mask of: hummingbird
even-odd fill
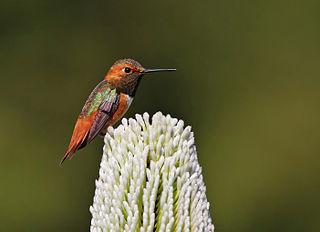
[[[176,69],[146,69],[138,62],[132,59],[120,59],[113,64],[105,77],[93,90],[89,96],[82,110],[77,119],[69,146],[65,154],[61,160],[60,165],[64,162],[67,157],[71,156],[78,150],[84,147],[92,141],[99,133],[102,137],[107,132],[107,128],[111,126],[121,119],[128,109],[134,98],[136,91],[143,76],[152,72],[169,71],[176,71]]]

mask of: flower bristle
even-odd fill
[[[105,144],[99,172],[99,178],[96,182],[95,196],[90,210],[92,217],[90,230],[93,232],[108,231],[191,231],[195,232],[202,231],[207,232],[215,230],[209,212],[209,205],[205,193],[206,189],[197,157],[193,134],[190,126],[184,127],[184,122],[158,112],[153,117],[150,124],[148,114],[136,115],[136,119],[122,119],[122,124],[115,129],[110,127],[105,137]]]

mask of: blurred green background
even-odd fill
[[[191,125],[195,134],[199,159],[207,188],[207,197],[211,204],[211,215],[217,231],[230,232],[249,231],[320,231],[320,182],[319,177],[320,85],[320,1],[190,1],[53,1],[43,0],[13,1],[0,2],[0,103],[1,107],[0,158],[0,231],[88,231],[91,218],[89,207],[92,201],[103,144],[101,139],[97,139],[60,168],[58,164],[69,143],[75,121],[89,93],[104,76],[115,60],[128,57],[134,58],[148,68],[177,68],[178,72],[155,74],[145,77],[140,86],[133,104],[125,117],[132,117],[136,113],[148,112],[152,114],[160,110],[165,114],[169,113]]]

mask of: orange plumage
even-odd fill
[[[175,71],[175,69],[144,69],[138,62],[131,59],[123,59],[115,62],[103,80],[97,85],[88,98],[77,120],[69,146],[60,163],[61,165],[67,157],[73,155],[78,150],[84,147],[92,141],[99,133],[107,131],[107,128],[117,122],[125,113],[129,107],[134,97],[142,76],[147,73],[162,71]]]
[[[68,148],[60,163],[61,164],[63,163],[65,159],[69,156],[72,157],[72,156],[77,150],[81,148],[80,146],[84,141],[92,125],[94,119],[97,113],[98,112],[95,112],[91,114],[90,117],[83,119],[79,118],[76,123],[71,140]]]

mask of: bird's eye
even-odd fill
[[[122,70],[126,73],[130,73],[131,71],[132,70],[128,67],[127,67]]]

